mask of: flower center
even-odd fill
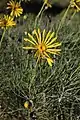
[[[40,53],[43,53],[44,52],[46,48],[44,44],[42,44],[42,43],[38,45],[38,49]]]
[[[5,27],[7,24],[7,20],[3,20],[5,21],[3,23]]]

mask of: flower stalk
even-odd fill
[[[62,26],[62,24],[63,24],[65,20],[67,15],[70,8],[70,5],[69,5],[62,18],[57,29],[56,34],[57,36],[59,32],[59,31]]]
[[[1,45],[4,37],[5,35],[6,29],[5,27],[1,38],[0,45],[0,47],[1,49]]]
[[[76,11],[74,11],[74,12],[71,17],[71,18],[67,24],[68,25],[69,25],[71,21],[74,17],[76,13]]]
[[[49,7],[51,8],[52,7],[51,4],[48,3],[48,0],[44,0],[44,2],[37,16],[36,16],[34,28],[36,28],[37,23],[38,19],[43,12]]]
[[[41,8],[37,16],[36,16],[34,28],[36,28],[37,22],[39,17],[42,13],[42,12],[44,9],[45,3],[44,3]]]

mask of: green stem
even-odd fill
[[[30,93],[32,84],[34,80],[35,76],[35,74],[34,74],[30,82],[29,89],[29,95]]]
[[[58,28],[56,32],[56,35],[58,35],[58,33],[62,25],[63,24],[68,12],[70,8],[70,4],[67,9],[62,18],[59,24]]]
[[[45,10],[44,8],[43,10],[40,17],[39,21],[39,25],[40,25],[42,18],[43,14]]]
[[[36,27],[37,21],[43,10],[45,5],[45,2],[42,6],[40,11],[36,17],[35,22],[34,29]]]
[[[34,84],[34,82],[36,74],[36,69],[37,65],[34,69],[35,69],[33,73],[34,73],[30,82],[29,89],[29,95],[31,91],[32,84]]]
[[[67,25],[70,24],[71,20],[72,20],[76,13],[76,11],[72,14],[71,18],[67,24]]]
[[[0,49],[1,47],[1,45],[6,31],[5,27],[1,38],[0,45]]]

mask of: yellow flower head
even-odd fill
[[[27,100],[24,104],[24,107],[28,109],[28,111],[29,109],[31,113],[32,109],[33,103],[31,100]]]
[[[71,0],[70,3],[71,7],[75,9],[73,10],[77,10],[75,11],[78,12],[80,11],[80,0]]]
[[[32,36],[29,32],[28,34],[28,38],[24,38],[25,41],[30,43],[30,46],[22,47],[25,49],[30,49],[35,50],[35,55],[37,58],[37,63],[42,57],[42,59],[46,59],[49,65],[52,66],[52,64],[54,60],[52,60],[52,57],[51,59],[50,54],[53,54],[58,55],[60,52],[62,50],[57,47],[61,46],[61,43],[57,42],[56,43],[57,37],[54,37],[55,33],[50,31],[47,33],[46,34],[45,28],[42,33],[41,33],[40,29],[37,30],[35,29],[32,34]]]
[[[46,7],[50,7],[51,8],[52,7],[50,3],[49,4],[49,0],[44,0],[44,4],[48,6]]]
[[[4,15],[4,17],[0,19],[0,27],[2,28],[6,28],[11,27],[16,25],[15,21],[12,20],[14,19],[10,16],[6,15]]]
[[[20,14],[24,13],[23,12],[23,10],[20,4],[21,3],[19,3],[15,1],[11,0],[12,1],[8,1],[10,2],[6,4],[8,5],[7,9],[11,9],[11,14],[9,15],[17,17],[21,15]]]

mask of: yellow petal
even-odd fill
[[[44,4],[45,2],[47,5],[48,0],[44,0]]]
[[[46,45],[54,36],[54,31],[49,37],[47,41],[46,40]]]
[[[39,28],[38,31],[39,37],[38,41],[39,45],[41,42],[41,33]]]
[[[38,33],[37,34],[36,30],[34,30],[33,33],[34,34],[36,35],[38,41],[39,38]]]
[[[28,47],[23,47],[23,49],[37,49],[34,47],[30,47],[26,46]]]
[[[74,4],[79,11],[80,9],[76,3],[74,1]]]
[[[45,44],[47,40],[51,34],[51,31],[49,31],[46,36],[45,41],[44,39]]]
[[[38,44],[31,34],[28,33],[28,35],[34,42],[34,43]]]
[[[60,49],[48,49],[45,51],[50,51],[54,52],[54,51],[58,52],[62,50]]]
[[[45,51],[44,53],[45,57],[50,58],[50,57]]]
[[[80,0],[76,0],[76,2],[80,2]]]
[[[48,46],[52,44],[56,41],[57,37],[56,37],[52,39],[51,40],[51,41],[46,44]]]
[[[52,54],[56,54],[56,55],[60,54],[61,49],[56,49],[50,50],[52,49],[48,49],[45,51]]]
[[[47,46],[47,48],[51,48],[61,46],[61,43],[57,42],[51,45]]]
[[[52,5],[48,3],[47,3],[47,7],[50,7],[51,9]]]
[[[52,67],[53,60],[51,58],[47,58],[47,60],[48,64]]]
[[[40,58],[40,54],[39,53],[38,58],[36,64],[39,62]]]
[[[28,109],[29,105],[29,102],[28,101],[24,103],[24,107]]]
[[[36,44],[32,41],[26,38],[23,39],[27,42],[29,42],[34,45]]]

